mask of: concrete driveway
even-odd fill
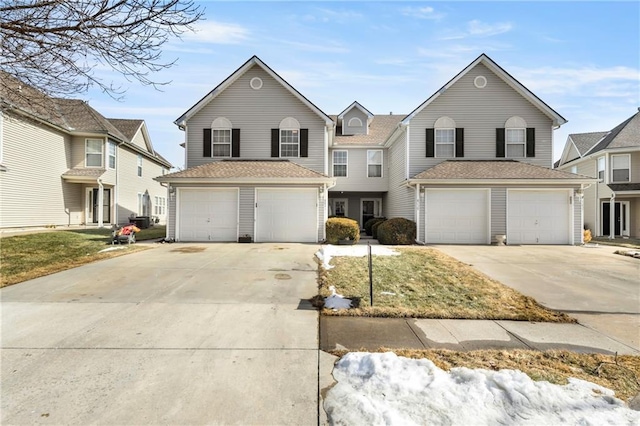
[[[290,244],[173,244],[89,265],[1,289],[2,347],[1,424],[277,424],[316,425],[318,417],[318,313],[300,300],[317,294],[315,254],[318,245]]]
[[[601,246],[592,248],[573,246],[434,246],[439,250],[465,263],[470,264],[478,270],[536,300],[549,308],[565,312],[576,318],[583,324],[593,328],[635,349],[640,349],[640,260],[613,254],[617,247]]]

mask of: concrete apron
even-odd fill
[[[2,352],[2,424],[42,423],[49,424],[299,424],[318,424],[318,313],[302,301],[317,293],[317,266],[312,259],[318,245],[288,244],[173,244],[158,246],[152,250],[103,261],[2,289]]]

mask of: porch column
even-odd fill
[[[98,208],[98,227],[101,228],[104,226],[104,214],[103,210],[104,200],[104,196],[103,185],[100,179],[98,179],[98,198],[97,202]]]
[[[615,219],[616,221],[615,212],[615,194],[612,194],[611,198],[610,199],[610,228],[609,239],[614,239],[615,237]]]

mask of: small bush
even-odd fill
[[[380,222],[386,220],[386,218],[380,217],[378,218],[374,218],[367,220],[364,225],[364,228],[367,235],[372,236],[372,227],[375,223]]]
[[[386,219],[383,220],[375,222],[372,226],[372,235],[374,239],[377,239],[378,237],[378,229],[380,225],[386,221]]]
[[[392,218],[380,224],[377,230],[378,237],[377,238],[380,244],[391,245],[409,245],[414,244],[416,237],[416,223],[410,220],[403,218]]]
[[[353,240],[357,242],[360,238],[360,229],[357,221],[347,218],[329,218],[326,223],[326,241],[330,244],[337,244],[339,240]]]
[[[592,239],[592,235],[590,229],[586,229],[585,231],[584,229],[583,236],[584,244],[585,244],[589,243]]]

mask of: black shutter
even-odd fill
[[[462,128],[456,128],[455,131],[455,157],[464,157],[464,129]]]
[[[526,131],[526,157],[535,157],[535,128],[527,128]]]
[[[426,131],[426,157],[435,157],[435,133],[433,128],[427,128]]]
[[[499,158],[504,158],[505,156],[505,129],[503,128],[496,128],[496,157]]]
[[[211,136],[212,132],[210,128],[204,128],[203,131],[203,157],[207,158],[212,156],[212,138]]]
[[[308,157],[308,129],[300,129],[300,157]]]
[[[277,129],[271,129],[271,157],[274,158],[278,158],[280,155],[280,130],[276,128]]]
[[[232,129],[231,140],[232,140],[231,149],[232,157],[240,157],[240,129]]]

